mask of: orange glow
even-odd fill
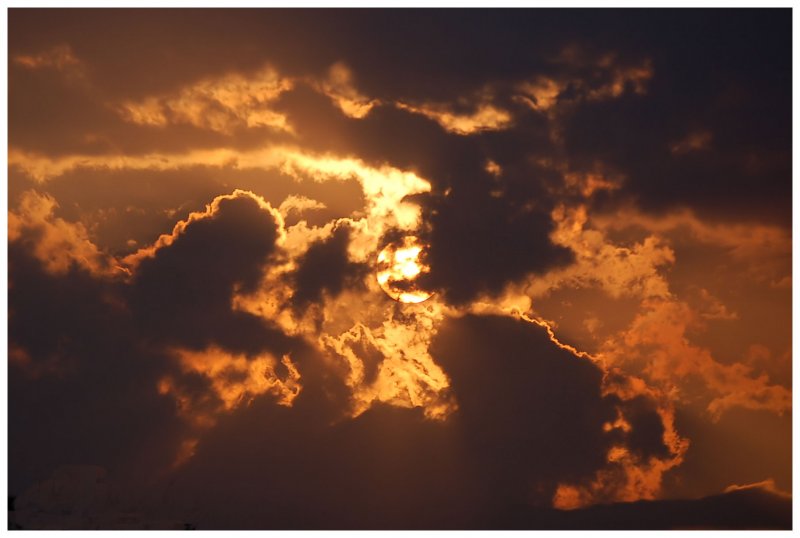
[[[105,255],[90,239],[89,232],[83,224],[69,222],[55,215],[58,204],[54,198],[46,194],[41,194],[34,190],[24,191],[21,197],[18,210],[8,214],[8,232],[10,241],[20,240],[25,235],[37,235],[38,239],[33,246],[33,253],[43,264],[47,271],[53,274],[64,274],[74,265],[84,268],[99,277],[119,276],[124,273],[124,269],[119,268],[110,256]]]
[[[406,236],[399,245],[393,243],[386,246],[378,255],[378,265],[377,280],[382,289],[391,297],[399,302],[416,304],[429,299],[434,293],[418,287],[414,282],[421,274],[429,272],[430,268],[420,259],[420,255],[425,247],[416,236]]]
[[[394,316],[395,307],[377,298],[378,289],[360,297],[349,292],[343,301],[334,301],[326,308],[329,318],[323,328],[324,334],[319,339],[320,345],[337,361],[347,368],[346,382],[352,389],[352,415],[356,416],[367,410],[374,402],[383,402],[400,407],[421,407],[428,418],[443,421],[458,407],[447,391],[451,381],[430,354],[429,348],[445,315],[445,309],[435,298],[418,304],[409,304],[402,316]],[[367,360],[364,349],[369,350],[380,358],[373,379],[367,377]],[[358,305],[349,308],[343,305]]]
[[[657,17],[531,12],[382,12],[226,9],[212,11],[16,10],[9,17],[8,50],[7,357],[14,431],[8,493],[23,499],[26,484],[59,463],[105,464],[124,489],[102,482],[92,510],[112,492],[127,504],[201,528],[237,527],[388,528],[397,521],[412,528],[553,526],[628,523],[701,526],[697,512],[723,523],[710,497],[762,503],[754,488],[791,497],[793,391],[791,154],[788,150],[790,60],[786,14],[701,15],[676,39]],[[608,39],[633,30],[637,39]],[[698,45],[687,60],[685,42]]]
[[[210,394],[199,395],[188,391],[169,376],[160,379],[156,387],[159,394],[172,396],[176,403],[178,413],[192,425],[201,429],[213,426],[216,422],[219,414],[230,411],[253,400],[257,396],[268,393],[274,395],[279,405],[291,406],[302,388],[300,384],[300,374],[287,354],[281,360],[288,373],[285,379],[279,378],[274,371],[278,361],[271,355],[266,353],[251,358],[240,354],[232,354],[214,346],[204,351],[178,349],[173,352],[183,372],[202,375],[210,382]]]
[[[488,102],[481,102],[476,105],[475,113],[469,114],[459,114],[451,111],[450,106],[434,104],[424,104],[416,106],[399,102],[395,105],[403,110],[424,116],[436,122],[444,129],[449,132],[460,135],[469,135],[486,131],[499,131],[510,127],[513,118],[509,112],[499,108]]]
[[[360,119],[368,115],[374,106],[380,104],[377,99],[369,99],[358,92],[353,83],[353,75],[351,70],[344,64],[340,62],[333,65],[329,70],[327,79],[320,82],[312,80],[310,85],[329,97],[342,113],[351,118]]]
[[[235,73],[216,78],[210,78],[185,87],[175,94],[148,97],[140,102],[125,102],[118,106],[118,112],[125,121],[137,124],[163,127],[169,124],[187,124],[230,135],[237,128],[269,127],[278,130],[293,132],[286,116],[271,109],[272,103],[283,93],[291,89],[294,83],[289,79],[282,77],[273,69],[268,66],[248,76]]]
[[[17,64],[31,70],[46,68],[53,68],[59,70],[63,70],[69,67],[75,67],[81,64],[80,60],[75,56],[71,48],[68,44],[61,44],[38,54],[20,54],[12,56],[12,61]]]

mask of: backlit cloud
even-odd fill
[[[438,123],[447,131],[461,135],[467,135],[480,132],[506,129],[512,123],[512,117],[510,113],[487,102],[482,102],[475,105],[474,111],[470,113],[463,113],[455,112],[448,105],[424,104],[415,106],[403,103],[396,103],[398,107],[413,113],[422,115]]]
[[[267,127],[291,132],[291,127],[285,116],[271,109],[270,105],[284,92],[292,89],[293,81],[280,76],[275,70],[268,66],[248,76],[234,73],[217,78],[202,80],[185,87],[173,94],[149,97],[142,101],[121,103],[119,112],[125,120],[138,124],[162,127],[171,124],[183,123],[228,134],[237,128]]]
[[[783,10],[649,13],[645,11],[469,10],[220,10],[15,10],[9,16],[9,492],[20,502],[14,524],[32,527],[150,526],[231,529],[365,529],[787,527],[791,481],[791,230],[790,19]],[[107,481],[127,494],[114,508],[104,501]],[[62,505],[43,491],[65,491]]]
[[[82,62],[77,58],[68,44],[60,44],[48,50],[33,54],[16,54],[12,56],[12,62],[26,69],[34,70],[47,68],[54,69],[61,71],[69,69],[78,69]]]
[[[116,266],[113,260],[99,250],[89,237],[88,230],[80,223],[72,223],[55,216],[54,212],[58,205],[54,198],[46,194],[42,194],[34,190],[23,192],[17,211],[9,213],[9,241],[28,244],[34,254],[50,272],[63,274],[71,269],[74,264],[100,276],[119,274],[123,273],[123,269]]]

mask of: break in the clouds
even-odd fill
[[[555,528],[786,527],[791,463],[790,19],[788,11],[529,10],[14,10],[9,19],[9,477],[13,524],[23,528],[525,528]]]

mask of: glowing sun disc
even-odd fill
[[[418,286],[415,281],[421,275],[429,272],[430,268],[420,259],[420,255],[427,246],[414,236],[406,236],[402,240],[388,244],[378,255],[377,274],[377,279],[380,286],[391,298],[400,302],[413,304],[422,302],[430,298],[433,293]]]

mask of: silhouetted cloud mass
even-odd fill
[[[375,529],[788,528],[791,524],[791,16],[789,10],[334,9],[90,10],[16,8],[9,13],[9,399],[9,493],[15,497],[14,525],[30,528]]]

